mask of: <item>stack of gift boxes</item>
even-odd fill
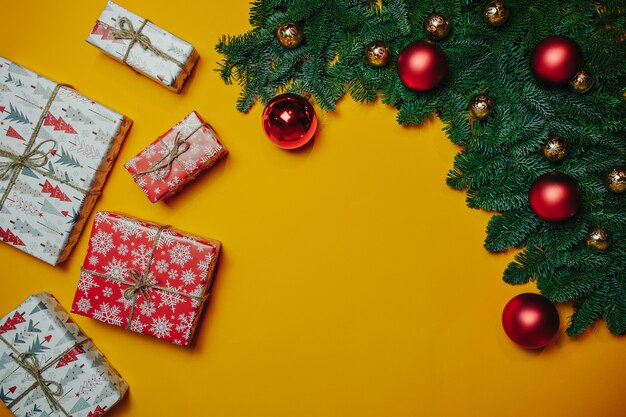
[[[130,119],[84,96],[68,85],[56,83],[9,60],[0,57],[0,111],[5,113],[0,140],[0,240],[50,264],[57,265],[68,258],[103,188],[107,176],[132,123]],[[181,231],[172,226],[162,225],[113,212],[97,212],[95,217],[71,312],[183,346],[191,344],[210,287],[220,250],[220,242]],[[89,337],[83,333],[51,293],[41,292],[30,297],[0,320],[0,400],[17,416],[57,416],[94,417],[102,415],[125,395],[127,384]],[[199,57],[193,46],[156,25],[109,1],[86,40],[117,60],[175,92],[179,92]],[[152,203],[170,197],[228,153],[214,131],[196,112],[192,111],[124,165],[130,175]]]

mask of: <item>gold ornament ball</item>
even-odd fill
[[[542,152],[545,159],[552,162],[560,162],[566,157],[567,153],[567,149],[563,140],[556,136],[551,136],[542,147]]]
[[[366,58],[369,64],[374,67],[383,67],[387,65],[389,61],[390,55],[390,50],[384,43],[380,42],[373,42],[367,46],[366,51]]]
[[[570,87],[577,93],[584,93],[591,89],[593,85],[594,81],[592,76],[585,70],[579,70],[574,76],[570,82]]]
[[[615,193],[622,193],[626,191],[626,167],[619,167],[613,169],[608,173],[607,178],[607,185],[610,190]]]
[[[487,118],[491,113],[493,109],[494,104],[492,98],[484,94],[480,94],[473,97],[470,102],[470,112],[473,117],[480,120]]]
[[[427,17],[424,23],[424,30],[429,37],[434,40],[438,40],[444,38],[448,33],[450,29],[449,21],[446,17],[442,15],[437,13],[433,13]]]
[[[300,45],[303,39],[303,34],[301,28],[293,22],[288,22],[283,24],[277,28],[276,35],[279,41],[285,48],[289,49],[293,49]]]
[[[508,8],[504,2],[500,1],[490,1],[485,7],[483,11],[483,16],[487,22],[489,26],[496,27],[502,26],[507,21],[509,16],[509,12]]]
[[[611,239],[608,233],[604,229],[598,228],[593,228],[588,234],[586,240],[586,244],[589,248],[601,251],[603,251],[609,248],[611,244]]]

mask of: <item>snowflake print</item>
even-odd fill
[[[161,299],[159,303],[159,307],[170,307],[173,313],[177,304],[183,301],[181,295],[173,292],[164,291],[160,291],[160,297]],[[170,285],[169,281],[166,282],[166,287],[175,291],[181,291],[181,287],[174,287]]]
[[[122,317],[119,316],[120,310],[118,306],[111,306],[107,303],[101,303],[99,310],[94,310],[93,314],[93,318],[101,321],[105,323],[112,324],[117,326],[121,326],[122,321]]]
[[[114,247],[113,242],[112,233],[107,233],[99,229],[96,234],[91,237],[90,242],[91,247],[93,252],[106,256],[110,250]]]
[[[158,338],[170,337],[170,332],[173,325],[167,318],[164,314],[162,317],[158,317],[154,319],[151,325],[150,330]]]
[[[129,310],[127,309],[131,308],[134,303],[134,298],[128,299],[123,295],[123,291],[122,294],[118,300],[117,301],[118,303],[123,304],[124,311]]]
[[[77,307],[79,312],[87,313],[92,307],[88,298],[81,298],[77,303]]]
[[[183,162],[183,166],[186,172],[191,173],[194,171],[197,165],[197,162],[193,160],[186,160]]]
[[[105,287],[102,292],[103,295],[108,298],[112,296],[113,292],[112,288],[110,287]]]
[[[94,266],[98,264],[99,260],[99,259],[96,255],[92,255],[88,258],[88,262],[89,264]]]
[[[149,146],[143,150],[140,155],[141,155],[141,157],[146,159],[150,159],[155,156],[157,152],[155,146]]]
[[[176,236],[174,232],[170,230],[163,230],[160,235],[159,241],[157,243],[157,247],[158,249],[162,249],[164,244],[168,247],[170,247],[174,242],[174,238],[175,240]],[[165,252],[162,252],[163,255],[165,255]],[[155,231],[156,233],[156,228]]]
[[[178,278],[178,271],[174,269],[172,269],[168,271],[168,277],[170,280],[174,280]]]
[[[117,219],[113,226],[113,230],[119,233],[122,241],[128,241],[132,237],[140,238],[143,236],[142,229],[142,225],[139,221],[132,219],[125,219]]]
[[[125,166],[128,168],[137,169],[137,163],[139,158],[136,156],[137,157],[133,157],[130,161],[127,162]]]
[[[138,320],[133,320],[130,327],[130,330],[140,333],[143,333],[144,328],[146,325],[142,323]]]
[[[180,179],[178,176],[174,176],[171,180],[167,182],[167,186],[171,189],[173,189],[180,183]]]
[[[135,249],[133,249],[131,253],[133,257],[132,262],[133,265],[143,270],[147,266],[151,256],[149,249],[145,245],[141,244]]]
[[[150,317],[155,313],[156,309],[153,303],[150,303],[145,301],[139,306],[141,315],[148,317]]]
[[[124,262],[113,257],[111,261],[104,267],[105,273],[115,279],[119,280],[123,280],[125,277],[128,269],[127,262]]]
[[[137,178],[137,183],[140,187],[141,188],[145,190],[147,185],[147,182],[143,175]]]
[[[202,297],[205,289],[203,285],[202,284],[198,284],[190,294],[191,295],[195,297]],[[198,308],[204,301],[200,301],[192,297],[191,302],[191,303],[194,308]]]
[[[169,263],[165,260],[163,259],[161,259],[157,261],[155,265],[156,270],[160,273],[164,273],[168,271],[169,267]]]
[[[189,315],[185,314],[180,314],[178,318],[178,323],[180,323],[176,325],[176,331],[183,333],[184,338],[188,341],[191,337],[192,329],[196,313],[192,311]]]
[[[192,259],[190,251],[190,246],[181,244],[177,244],[169,250],[169,252],[172,263],[182,266],[184,266],[188,261]]]
[[[155,194],[158,194],[156,195],[160,194],[161,190],[159,187],[156,187],[154,190]]]
[[[78,285],[78,290],[83,291],[83,292],[86,298],[90,289],[95,287],[99,287],[99,284],[98,284],[94,281],[93,276],[85,272],[81,272],[81,273]]]
[[[195,275],[191,269],[186,270],[182,271],[182,275],[181,278],[184,283],[184,284],[189,285],[193,283],[196,279]]]
[[[117,251],[119,255],[124,256],[127,254],[128,254],[129,250],[128,245],[124,244],[122,244],[117,247]]]
[[[95,215],[94,222],[96,228],[97,228],[103,224],[110,224],[111,219],[108,212],[101,211],[103,212],[99,212]]]

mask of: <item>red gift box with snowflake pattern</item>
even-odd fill
[[[220,142],[215,131],[193,110],[191,113],[125,164],[126,168],[149,199],[153,203],[171,196],[202,172],[212,166],[229,152]]]
[[[127,217],[118,213],[98,212],[95,217],[94,224],[72,307],[72,312],[177,344],[186,346],[191,342],[202,309],[205,303],[221,245],[219,241],[202,238],[182,232],[171,227]]]

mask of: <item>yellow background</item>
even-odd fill
[[[202,55],[196,71],[179,96],[112,60],[84,41],[106,1],[69,0],[65,1],[6,0],[0,7],[0,54],[57,81],[73,84],[80,92],[130,117],[135,121],[95,210],[117,210],[223,241],[223,251],[212,296],[192,348],[181,348],[76,315],[76,319],[131,385],[128,395],[108,416],[326,417],[519,416],[617,417],[626,415],[624,380],[626,376],[626,340],[609,335],[602,322],[577,340],[562,337],[542,352],[523,351],[507,339],[500,322],[502,306],[517,293],[536,290],[534,286],[510,287],[501,281],[501,274],[513,255],[489,255],[482,247],[488,214],[466,208],[463,193],[448,189],[444,180],[457,149],[448,142],[438,121],[419,128],[402,128],[395,123],[395,111],[378,103],[366,107],[345,99],[333,114],[318,113],[321,127],[314,145],[299,152],[286,152],[274,146],[263,136],[259,104],[247,116],[234,110],[238,87],[223,85],[214,70],[220,58],[213,48],[220,34],[241,34],[249,28],[247,1],[212,1],[124,0],[123,5],[193,43]],[[166,203],[150,204],[122,165],[194,108],[217,130],[231,155]],[[90,219],[69,261],[56,269],[5,245],[0,246],[0,316],[5,314],[30,294],[49,288],[69,309],[92,227]],[[570,311],[568,306],[559,306],[563,322]]]

